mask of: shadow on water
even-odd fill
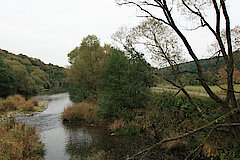
[[[121,137],[110,136],[109,131],[106,129],[98,127],[92,127],[75,123],[64,123],[64,127],[67,132],[67,137],[69,138],[67,141],[66,147],[66,151],[72,156],[78,156],[87,157],[91,152],[95,152],[101,150],[105,151],[106,153],[110,153],[111,157],[113,157],[120,160],[122,159],[126,159],[126,155],[131,155],[142,149],[147,146],[145,142],[144,144],[144,140],[133,136],[124,137],[120,136]]]
[[[103,150],[109,153],[115,157],[115,159],[125,159],[126,155],[130,155],[140,150],[146,146],[140,138],[132,137],[118,137],[110,136],[109,132],[107,129],[99,127],[92,127],[79,123],[62,123],[61,118],[61,114],[67,106],[68,106],[73,102],[71,102],[67,93],[62,94],[39,96],[38,99],[48,101],[48,108],[43,112],[39,114],[35,115],[31,117],[18,117],[17,120],[21,122],[26,123],[35,127],[40,132],[41,140],[45,145],[46,152],[45,159],[48,160],[67,160],[74,156],[81,156],[86,157],[94,151]]]

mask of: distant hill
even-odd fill
[[[67,88],[66,77],[66,68],[60,67],[56,65],[43,63],[42,61],[36,58],[29,57],[25,55],[21,54],[17,55],[9,52],[5,50],[0,50],[0,97],[5,97],[11,94],[19,94],[27,96],[38,94],[43,92],[47,90],[61,90]]]
[[[208,79],[210,83],[214,83],[214,82],[218,76],[220,67],[221,68],[224,67],[225,63],[223,57],[216,57],[212,58],[204,59],[200,60],[200,63],[205,73],[208,74]],[[187,62],[179,64],[179,70],[182,71],[197,72],[197,68],[193,60],[189,62]],[[159,75],[167,77],[169,79],[175,79],[170,74],[171,71],[169,67],[167,67],[159,70]],[[240,51],[236,51],[235,53],[234,51],[235,68],[239,70],[240,70]],[[190,73],[184,73],[184,78],[189,80],[197,76]],[[198,81],[194,81],[194,80],[189,83],[192,85],[199,85]]]

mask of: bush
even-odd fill
[[[142,129],[148,134],[146,135],[159,141],[165,138],[175,137],[195,129],[206,124],[206,120],[203,120],[196,107],[191,104],[187,98],[183,95],[174,96],[174,93],[169,93],[166,92],[162,93],[154,94],[146,110],[146,115],[144,118],[140,118],[139,122],[136,124],[141,124]],[[203,144],[203,150],[201,156],[207,156],[206,159],[225,157],[222,159],[233,159],[231,157],[235,157],[239,156],[238,152],[239,146],[236,141],[234,135],[231,130],[225,128],[216,130],[212,133],[208,139],[206,144]],[[208,135],[211,128],[200,131],[193,135],[191,135],[178,141],[173,141],[165,144],[164,147],[167,149],[178,149],[180,148],[184,150],[183,152],[190,152],[203,143],[204,140]],[[209,123],[221,115],[225,115],[223,109],[219,106],[210,98],[206,97],[202,97],[192,96],[192,100],[201,108],[207,119]],[[200,147],[199,151],[202,149]]]
[[[62,120],[65,121],[86,121],[90,123],[95,122],[95,123],[99,121],[99,119],[97,115],[97,107],[93,104],[82,102],[84,103],[75,104],[70,107],[66,108],[62,114]]]
[[[29,100],[32,105],[36,107],[40,106],[39,105],[39,103],[37,99],[36,98],[32,98]]]

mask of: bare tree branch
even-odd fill
[[[174,86],[180,89],[188,99],[191,104],[196,107],[196,108],[204,120],[206,120],[206,117],[200,107],[193,101],[191,97],[188,93],[184,88],[184,86],[180,86],[178,85],[174,82],[168,79],[165,78],[163,79],[170,83]]]
[[[134,157],[140,156],[142,154],[150,152],[152,150],[157,147],[162,145],[164,143],[172,141],[181,139],[193,134],[197,133],[198,132],[208,128],[214,125],[219,125],[218,123],[227,118],[228,117],[232,116],[234,114],[239,112],[240,110],[240,108],[236,108],[232,110],[224,115],[223,115],[212,121],[208,123],[207,124],[193,130],[185,133],[181,135],[174,137],[164,139],[161,141],[141,151],[135,154],[128,158],[126,159],[128,160],[132,160],[136,158]],[[233,124],[219,124],[221,125],[217,127],[224,126],[239,126],[239,123],[235,123]]]
[[[216,33],[215,31],[211,26],[205,19],[199,10],[197,11],[195,11],[188,6],[185,2],[186,1],[182,0],[183,5],[191,12],[196,15],[204,22],[204,26],[207,26],[212,33],[213,33],[217,40],[220,47],[225,60],[226,60],[227,62],[228,58],[224,45],[224,44],[221,38],[220,34],[218,34],[218,30],[219,30],[218,28]],[[217,19],[217,25],[219,25],[221,24],[218,24],[218,21],[220,21],[220,19]],[[217,16],[217,18],[220,18],[220,16]],[[217,28],[219,27],[221,26],[217,26]],[[214,8],[217,9],[219,8]],[[212,0],[214,1],[216,0]]]
[[[227,124],[223,123],[225,124],[219,124],[213,127],[208,134],[201,144],[188,155],[185,159],[186,160],[191,159],[191,156],[204,145],[209,138],[216,129],[222,127],[227,127],[240,126],[240,123],[231,123]]]
[[[149,15],[148,17],[151,17],[157,20],[162,22],[167,25],[170,25],[168,22],[162,19],[155,16],[147,10],[142,7],[141,5],[131,1],[127,1],[122,3],[116,3],[119,5],[135,5],[136,6],[141,10]]]
[[[218,84],[214,84],[217,86],[222,90],[227,91],[230,89],[223,88],[221,85]],[[235,93],[240,93],[240,92],[234,90],[230,90]]]

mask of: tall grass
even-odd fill
[[[97,106],[93,104],[84,102],[82,103],[74,104],[71,106],[65,109],[63,113],[62,114],[62,120],[65,121],[85,121],[91,123],[95,123],[99,122],[100,119],[99,119],[97,114],[98,110]]]
[[[34,128],[26,126],[27,125],[16,123],[14,119],[10,121],[4,121],[6,122],[0,124],[0,159],[9,160],[15,160],[42,159],[42,158],[44,154],[43,144],[39,143],[39,135]]]
[[[125,123],[123,119],[118,119],[120,120],[117,119],[115,120],[114,121],[111,125],[110,123],[109,129],[113,132],[115,132],[119,130],[124,128],[125,127],[126,127]]]
[[[31,112],[35,111],[39,106],[40,108],[38,100],[35,98],[31,98],[30,100],[26,101],[24,97],[20,95],[13,95],[15,96],[10,96],[5,99],[0,99],[0,113],[3,112],[16,111],[16,110],[24,112]]]

